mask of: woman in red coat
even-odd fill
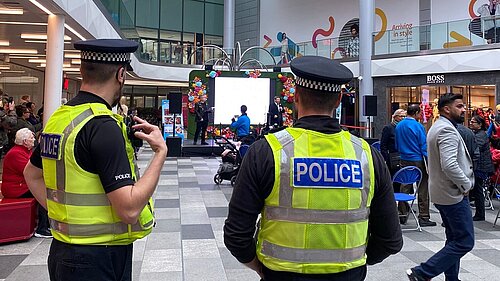
[[[19,198],[29,192],[28,187],[23,175],[24,169],[30,158],[34,146],[35,138],[33,132],[27,128],[23,128],[16,133],[15,144],[8,152],[5,156],[3,165],[2,184],[2,193],[5,198]]]
[[[15,141],[15,145],[9,150],[4,159],[1,192],[5,198],[32,198],[33,196],[29,190],[23,175],[23,171],[31,156],[35,141],[35,137],[33,132],[27,128],[22,128],[16,132]],[[38,205],[38,225],[35,233],[35,237],[48,238],[52,237],[50,232],[47,211],[42,207]]]

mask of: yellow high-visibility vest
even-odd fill
[[[154,224],[153,203],[151,199],[141,212],[137,223],[132,225],[123,223],[117,215],[106,195],[98,175],[84,170],[77,162],[74,154],[76,137],[85,124],[97,116],[111,116],[121,128],[131,171],[131,175],[121,175],[137,181],[133,148],[127,136],[126,127],[121,116],[114,113],[103,104],[97,103],[88,103],[76,106],[62,106],[53,113],[43,131],[40,144],[43,167],[43,175],[47,190],[47,201],[48,213],[52,234],[54,238],[65,243],[87,245],[127,245],[149,234]]]
[[[262,213],[257,245],[257,258],[270,270],[312,274],[324,274],[341,272],[364,265],[367,261],[365,252],[368,238],[368,223],[369,209],[374,191],[374,167],[370,147],[366,142],[343,131],[335,134],[326,134],[298,128],[288,128],[265,137],[273,152],[275,167],[275,179],[272,191],[266,200]]]

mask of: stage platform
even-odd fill
[[[181,150],[182,157],[201,157],[220,156],[223,151],[221,147],[217,145],[213,139],[207,139],[206,141],[209,145],[201,145],[199,139],[195,146],[192,139],[184,139]]]

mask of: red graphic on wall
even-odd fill
[[[334,19],[331,15],[329,18],[330,26],[328,30],[321,29],[317,29],[313,34],[312,39],[312,44],[314,48],[317,48],[317,39],[318,35],[322,35],[322,36],[326,37],[330,36],[333,32],[334,31],[335,23]]]
[[[272,43],[272,39],[266,35],[264,35],[264,39],[267,41],[265,45],[264,44],[264,48],[266,48]]]

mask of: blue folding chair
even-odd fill
[[[394,193],[396,203],[397,202],[405,202],[410,205],[409,210],[416,222],[416,228],[408,229],[406,228],[402,230],[416,230],[421,231],[421,227],[418,219],[413,208],[413,203],[417,197],[418,191],[419,186],[422,179],[422,173],[420,169],[414,166],[406,166],[395,173],[393,177],[393,182],[394,182],[406,185],[412,184],[414,192],[413,194],[399,193]]]
[[[381,148],[380,147],[380,141],[377,141],[373,143],[372,142],[371,146],[378,150],[380,153]]]

